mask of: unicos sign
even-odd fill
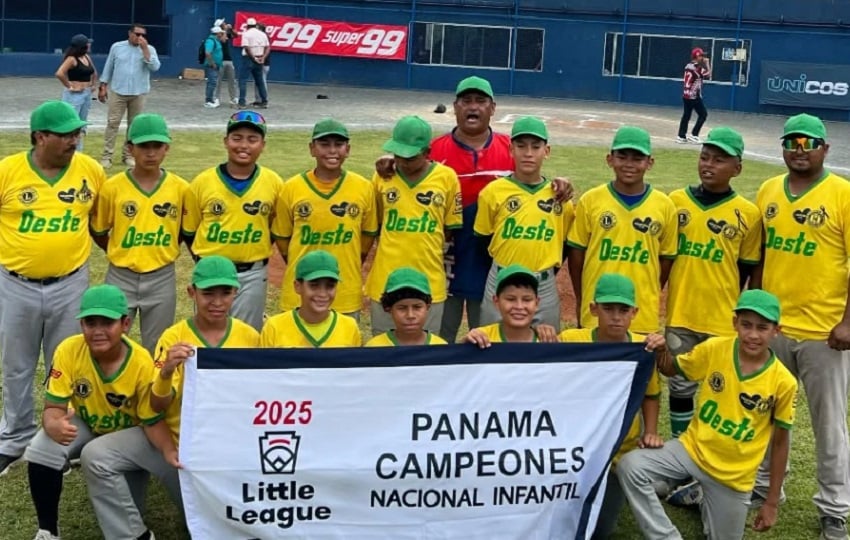
[[[815,65],[781,62],[762,62],[759,101],[764,104],[788,105],[800,107],[828,108],[850,110],[850,65]]]

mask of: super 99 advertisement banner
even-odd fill
[[[483,351],[470,345],[365,349],[285,350],[199,349],[197,359],[187,364],[180,443],[181,482],[188,525],[193,537],[214,540],[290,538],[331,539],[557,539],[590,537],[602,499],[609,462],[638,410],[654,363],[640,345],[497,344]]]

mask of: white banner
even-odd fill
[[[590,537],[604,490],[604,478],[611,457],[639,405],[653,364],[641,346],[497,345],[483,352],[468,346],[317,350],[199,350],[199,361],[187,363],[180,444],[181,484],[188,525],[193,537],[208,540],[292,538],[329,539],[566,539]]]

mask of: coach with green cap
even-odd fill
[[[771,347],[794,375],[802,381],[807,397],[815,439],[818,490],[813,499],[820,519],[821,539],[847,539],[845,520],[850,512],[850,450],[847,426],[848,387],[850,378],[850,312],[848,308],[848,283],[850,248],[850,182],[826,169],[823,164],[829,150],[826,128],[820,118],[807,114],[800,114],[787,119],[780,142],[787,172],[763,182],[757,196],[757,204],[763,215],[765,231],[763,277],[754,281],[753,287],[768,290],[780,298],[783,314],[783,331],[771,343]],[[762,503],[767,496],[768,472],[764,464],[753,492],[753,503]]]
[[[84,123],[70,104],[60,101],[46,101],[33,111],[30,118],[30,149],[11,155],[0,161],[0,264],[0,356],[3,385],[2,416],[0,420],[0,476],[5,473],[9,465],[19,458],[36,431],[32,393],[37,363],[43,351],[46,369],[49,373],[54,350],[62,340],[78,331],[78,325],[74,319],[81,297],[89,283],[88,260],[91,249],[89,217],[105,177],[104,168],[88,156],[75,151]]]

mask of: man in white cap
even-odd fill
[[[258,29],[256,18],[247,18],[246,29],[241,36],[241,44],[243,48],[240,70],[239,83],[239,108],[247,108],[246,101],[247,78],[251,76],[259,92],[260,103],[254,106],[267,109],[268,103],[267,89],[263,75],[263,66],[266,58],[270,52],[270,43],[266,33]]]
[[[204,42],[205,59],[204,63],[204,67],[206,79],[205,100],[204,107],[209,108],[215,108],[219,106],[220,102],[214,97],[219,76],[219,72],[223,63],[223,49],[222,42],[225,38],[224,30],[218,25],[213,25],[210,30],[210,34]]]
[[[235,107],[238,103],[238,92],[236,82],[236,73],[233,61],[230,43],[234,38],[239,36],[239,33],[234,30],[232,25],[226,22],[225,18],[220,18],[215,21],[214,26],[220,27],[225,33],[225,38],[222,42],[222,49],[223,61],[220,69],[215,92],[215,100],[220,102],[222,85],[223,81],[227,79],[227,86],[231,107]]]

